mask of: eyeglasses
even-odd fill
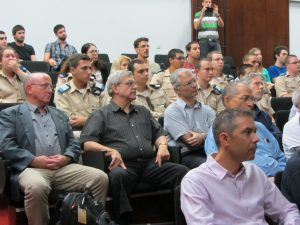
[[[147,44],[143,45],[142,45],[137,48],[144,48],[149,47],[147,48],[151,47]]]
[[[300,64],[300,61],[294,61],[296,62],[291,62],[287,64]]]
[[[181,85],[184,86],[188,86],[193,87],[193,85],[197,82],[197,78],[195,76],[194,78],[184,84]]]
[[[0,37],[0,40],[7,40],[7,37]]]
[[[123,84],[127,86],[131,87],[135,85],[136,85],[136,81],[132,80],[130,80],[128,81],[123,83],[119,83],[119,84]]]
[[[237,97],[244,102],[248,102],[255,103],[255,98],[251,96],[240,96],[242,97]]]
[[[43,89],[51,88],[53,91],[53,85],[48,83],[43,83],[45,84],[29,84],[32,85],[38,86]]]
[[[89,53],[94,54],[95,53],[99,54],[99,50],[92,50],[90,51],[89,52]]]
[[[222,58],[218,58],[214,59],[211,60],[215,61],[224,61],[224,59]]]
[[[185,57],[181,56],[183,57],[175,57],[175,59],[180,60],[185,60]]]

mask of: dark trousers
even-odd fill
[[[133,211],[130,203],[129,196],[132,192],[137,182],[145,182],[158,188],[169,188],[174,189],[178,185],[179,185],[184,175],[188,172],[188,168],[182,165],[177,164],[170,162],[166,162],[160,167],[154,163],[156,159],[150,159],[146,160],[125,162],[127,169],[125,170],[120,167],[116,167],[109,172],[110,184],[110,188],[111,194],[113,198],[113,204],[115,216],[120,220],[123,216]],[[123,222],[117,221],[121,224]]]
[[[201,151],[190,151],[188,152],[184,152],[181,157],[181,163],[190,169],[196,168],[197,167],[203,163],[206,162],[206,154]]]

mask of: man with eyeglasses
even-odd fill
[[[133,44],[134,46],[134,48],[137,54],[137,58],[145,62],[148,67],[149,71],[149,81],[150,81],[154,73],[156,73],[160,71],[161,70],[160,66],[156,63],[148,60],[149,56],[149,47],[150,49],[149,43],[149,39],[146,37],[140,37],[135,40]]]
[[[110,189],[113,200],[113,205],[116,218],[119,225],[129,224],[129,217],[132,212],[129,196],[135,188],[137,182],[141,180],[150,184],[155,187],[174,188],[179,185],[182,178],[188,170],[185,166],[173,163],[168,161],[170,157],[167,144],[167,139],[162,128],[147,109],[144,106],[131,104],[136,98],[137,85],[130,71],[124,70],[111,73],[107,82],[107,91],[112,98],[109,104],[98,109],[91,114],[85,125],[81,135],[81,144],[85,151],[106,151],[107,168],[110,179]],[[156,151],[153,150],[153,144],[155,145]]]
[[[215,117],[215,112],[208,106],[197,101],[198,90],[197,85],[197,77],[190,71],[192,70],[181,68],[183,69],[178,69],[171,74],[171,81],[174,89],[178,96],[177,100],[166,109],[164,119],[164,128],[168,135],[169,146],[179,146],[181,149],[181,163],[191,169],[196,167],[206,161],[206,157],[204,152],[203,145],[209,128],[212,124]]]
[[[275,84],[276,93],[277,97],[291,97],[296,89],[300,87],[300,62],[297,56],[295,55],[291,55],[287,56],[286,61],[287,72],[278,77],[277,78]]]
[[[85,54],[75,54],[70,60],[69,64],[70,68],[70,72],[72,79],[60,87],[57,88],[55,92],[54,102],[57,108],[65,112],[69,116],[70,120],[70,125],[75,129],[74,134],[77,139],[79,139],[81,131],[80,131],[84,125],[90,113],[92,112],[102,105],[103,94],[95,89],[96,81],[90,81],[91,73],[91,65],[90,58]]]
[[[0,30],[0,49],[6,47],[7,47],[7,37],[4,31]]]
[[[255,164],[263,170],[267,176],[273,178],[278,171],[284,171],[286,164],[286,158],[279,146],[279,144],[275,137],[272,134],[262,123],[255,121],[256,129],[256,133],[260,140],[257,142],[257,146],[254,159],[246,162]],[[235,108],[245,109],[252,110],[255,100],[253,96],[252,91],[247,85],[239,82],[238,83],[234,82],[227,85],[224,89],[222,95],[222,100],[224,105],[226,109]],[[210,128],[205,143],[205,151],[208,156],[218,151],[214,136]]]
[[[158,73],[154,74],[151,80],[150,85],[154,86],[158,86],[162,88],[166,94],[166,96],[170,102],[174,102],[176,100],[177,96],[175,92],[171,83],[170,76],[170,74],[174,72],[175,70],[183,67],[184,61],[185,60],[184,53],[182,50],[178,49],[172,49],[168,52],[169,68],[165,70]]]
[[[108,177],[103,171],[93,168],[77,164],[80,154],[80,148],[79,144],[74,137],[68,118],[63,112],[54,107],[48,106],[53,91],[52,87],[51,78],[46,73],[35,73],[28,76],[25,82],[26,102],[1,111],[0,116],[0,154],[5,159],[10,160],[11,169],[15,172],[12,176],[19,182],[20,190],[24,192],[25,198],[24,197],[25,211],[29,225],[48,225],[50,219],[48,205],[48,196],[51,190],[78,191],[90,190],[95,198],[105,204],[105,202],[108,186]]]
[[[213,77],[210,83],[212,86],[216,85],[222,89],[230,82],[232,82],[234,81],[234,77],[230,75],[226,75],[222,72],[224,65],[224,59],[222,53],[218,51],[212,51],[208,53],[207,58],[211,60],[211,64],[213,68]]]
[[[213,86],[209,83],[212,79],[213,75],[213,69],[211,65],[211,61],[207,58],[204,58],[200,60],[201,61],[197,64],[196,69],[198,70],[197,74],[198,80],[198,91],[197,100],[202,103],[209,106],[214,110],[218,112],[222,111],[224,108],[221,98],[221,91],[216,87],[218,86]]]
[[[147,65],[142,61],[138,59],[135,59],[130,62],[128,66],[128,70],[132,72],[134,80],[135,80],[137,89],[136,98],[133,103],[136,104],[142,105],[148,109],[151,113],[153,117],[157,119],[163,116],[166,108],[170,103],[168,100],[164,91],[160,86],[152,85],[148,85],[148,76],[149,74]]]

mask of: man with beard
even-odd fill
[[[185,68],[193,70],[196,74],[197,72],[195,68],[198,61],[199,63],[200,55],[200,46],[198,42],[197,41],[193,41],[191,42],[190,42],[185,46],[186,50],[187,56],[186,60],[183,65],[183,68]]]
[[[55,26],[53,30],[57,38],[56,42],[48,43],[46,46],[44,56],[44,61],[49,62],[49,63],[52,68],[52,70],[59,70],[60,65],[65,58],[72,54],[77,53],[77,51],[75,47],[71,45],[66,42],[67,34],[64,25],[60,24],[59,24]]]
[[[25,28],[21,25],[15,25],[12,30],[13,37],[15,41],[8,44],[8,46],[14,49],[18,55],[20,60],[35,61],[36,61],[36,57],[34,49],[32,46],[24,43],[25,37]]]

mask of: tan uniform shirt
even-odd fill
[[[24,78],[21,78],[17,75],[15,75],[14,79],[11,81],[9,81],[7,77],[3,72],[4,71],[0,70],[0,102],[3,103],[17,103],[24,102],[26,97],[24,87],[23,81],[24,83]]]
[[[214,76],[210,82],[210,84],[211,86],[216,85],[217,85],[221,88],[224,89],[225,87],[228,83],[225,73],[224,75],[223,72],[221,77],[216,77]]]
[[[214,110],[217,112],[224,110],[224,106],[222,102],[221,95],[214,92],[214,91],[211,85],[206,89],[201,89],[199,86],[198,90],[197,101],[209,106]]]
[[[275,112],[271,106],[271,98],[269,94],[264,94],[261,100],[257,102],[256,103],[256,104],[260,110],[267,112],[271,117],[272,117]]]
[[[76,114],[74,115],[88,117],[90,113],[102,105],[102,96],[104,95],[98,96],[92,94],[90,88],[89,83],[85,89],[80,90],[76,88],[73,82],[73,80],[70,81],[65,84],[69,84],[70,88],[62,93],[59,92],[57,87],[55,94],[54,101],[56,105],[56,107],[60,109],[70,116],[72,114]]]
[[[162,117],[166,108],[170,103],[166,97],[165,98],[165,93],[162,88],[155,88],[151,87],[148,85],[146,91],[142,92],[137,91],[136,99],[133,102],[134,104],[141,105],[145,106],[151,113],[153,117],[157,119],[160,117]]]
[[[58,88],[72,79],[72,74],[70,73],[69,72],[67,77],[63,77],[62,75],[58,75],[57,83],[56,84],[56,88]]]
[[[282,97],[282,95],[287,94],[288,94],[292,95],[295,90],[296,89],[300,87],[300,74],[298,74],[295,76],[290,75],[287,73],[286,73],[278,77],[277,78],[275,83],[276,95],[278,97]]]
[[[147,63],[149,75],[148,73],[148,78],[149,82],[151,80],[153,75],[156,73],[158,73],[161,69],[159,65],[160,64],[156,64],[158,63],[148,61]]]
[[[163,89],[166,94],[166,96],[170,102],[172,102],[176,101],[177,96],[171,83],[170,76],[170,72],[168,68],[167,70],[163,71],[153,75],[153,76],[150,83],[152,85],[160,85],[162,89]]]

